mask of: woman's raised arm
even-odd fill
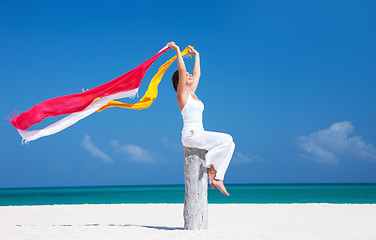
[[[177,58],[177,62],[179,74],[179,80],[177,88],[177,98],[186,97],[186,93],[187,94],[185,90],[186,82],[186,67],[179,48],[175,43],[176,42],[170,42],[167,46],[176,51]]]
[[[195,59],[193,71],[192,76],[193,81],[194,81],[193,89],[195,92],[198,86],[199,81],[201,73],[200,66],[200,59],[199,52],[195,50],[196,49],[190,47],[189,52],[190,50],[190,54],[195,55]]]

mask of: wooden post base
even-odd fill
[[[185,182],[185,190],[184,213],[183,212],[184,220],[184,230],[193,230],[208,229],[208,206],[207,195],[208,181],[207,168],[203,167],[201,163],[205,158],[206,150],[193,148],[184,147],[184,160]]]

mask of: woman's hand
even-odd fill
[[[198,51],[197,51],[193,48],[190,46],[189,48],[189,52],[191,55],[195,55],[198,54]]]
[[[171,41],[173,42],[169,42],[167,45],[168,47],[174,50],[178,50],[180,48],[174,43],[176,42]]]

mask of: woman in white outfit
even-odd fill
[[[190,54],[195,55],[195,62],[193,72],[193,74],[189,74],[186,69],[179,47],[173,42],[169,42],[168,46],[176,51],[177,57],[178,70],[174,74],[172,78],[174,88],[177,93],[177,99],[184,122],[184,126],[182,132],[182,142],[184,146],[189,147],[203,149],[208,151],[205,156],[205,160],[201,163],[204,167],[208,168],[209,182],[213,189],[218,189],[224,194],[229,196],[223,182],[224,176],[234,151],[235,145],[231,136],[227,134],[215,132],[205,131],[202,122],[202,113],[204,109],[204,105],[197,97],[194,93],[196,91],[200,77],[200,62],[199,53],[194,49],[190,47]]]

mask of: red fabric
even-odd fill
[[[68,114],[81,111],[93,102],[93,100],[99,97],[103,97],[114,94],[131,90],[138,88],[147,70],[151,65],[162,53],[166,52],[170,48],[166,48],[135,68],[121,76],[111,81],[97,87],[81,93],[72,94],[54,98],[44,101],[34,106],[29,110],[24,112],[18,116],[11,119],[11,122],[14,127],[20,130],[26,130],[31,126],[42,121],[45,117],[52,117],[64,114]]]

